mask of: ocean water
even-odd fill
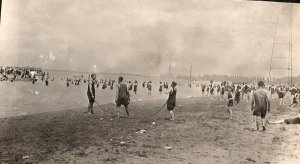
[[[81,73],[54,72],[50,73],[50,77],[55,77],[54,82],[50,81],[48,86],[45,86],[45,82],[39,81],[34,84],[24,81],[14,81],[16,82],[4,81],[0,82],[0,118],[22,115],[28,115],[36,113],[50,112],[75,108],[87,108],[88,101],[86,93],[87,89],[87,84],[82,83],[78,86],[70,84],[70,87],[66,87],[66,81],[60,78],[74,78],[74,76],[81,76]],[[137,94],[131,93],[131,102],[140,101],[144,101],[156,99],[167,99],[168,95],[163,93],[161,95],[158,90],[160,81],[166,81],[170,84],[173,79],[165,79],[146,77],[124,76],[124,80],[138,80],[139,82]],[[197,97],[201,95],[200,88],[193,87],[189,89],[185,80],[175,80],[183,85],[176,87],[178,88],[177,97],[180,98]],[[115,97],[115,87],[112,91],[110,88],[103,90],[100,84],[100,88],[96,88],[96,101],[102,104],[114,103]],[[150,80],[154,83],[152,93],[148,95],[147,89],[142,87],[142,81],[148,81]],[[97,74],[97,79],[113,79],[117,80],[118,76],[106,74]],[[86,78],[87,74],[83,74]]]

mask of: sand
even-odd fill
[[[226,102],[215,96],[214,97],[178,98],[178,105],[175,110],[176,120],[170,122],[168,113],[165,109],[153,118],[142,119],[140,118],[154,113],[165,100],[136,101],[131,103],[130,108],[132,119],[117,119],[109,114],[101,112],[100,108],[114,112],[114,104],[109,104],[97,106],[95,115],[88,115],[84,113],[86,109],[82,108],[21,116],[0,119],[0,162],[5,163],[138,163],[218,163],[300,163],[300,138],[300,125],[268,125],[266,132],[254,131],[255,123],[250,111],[250,102],[243,102],[233,109],[233,119],[228,121],[228,114],[224,106]],[[272,120],[282,118],[291,117],[289,109],[278,107],[276,102],[272,102],[272,110],[267,117]],[[135,133],[145,129],[145,133]],[[170,146],[171,150],[165,150],[166,146]]]

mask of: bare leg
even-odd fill
[[[87,109],[87,113],[88,113],[90,109],[89,110],[90,106],[90,104],[89,102]]]
[[[266,130],[265,125],[265,118],[261,118],[262,128],[263,126],[263,131],[265,131]]]
[[[120,118],[120,115],[119,117],[120,113],[119,108],[120,107],[116,106],[117,114],[117,118]]]
[[[127,116],[128,118],[129,116],[128,106],[125,107],[125,108]]]
[[[174,121],[174,115],[173,111],[170,111],[171,120]]]
[[[228,107],[229,112],[230,116],[229,119],[232,119],[232,109],[231,108],[233,107]]]
[[[90,113],[93,114],[94,114],[93,107],[93,103],[90,103]]]
[[[261,117],[258,116],[257,115],[255,120],[257,129],[258,131],[259,129],[260,124],[259,119]]]
[[[91,102],[89,102],[88,107],[87,113],[91,113]]]

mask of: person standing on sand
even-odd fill
[[[159,93],[161,94],[163,86],[162,82],[160,82],[159,89]]]
[[[89,101],[88,109],[87,113],[90,114],[94,114],[93,108],[93,104],[95,101],[95,84],[97,83],[96,80],[96,74],[92,74],[91,76],[92,80],[89,80],[88,83],[88,87],[87,94]]]
[[[260,124],[258,120],[260,116],[261,120],[263,129],[264,132],[266,130],[265,125],[265,117],[268,109],[269,112],[270,110],[270,102],[267,95],[267,91],[264,89],[264,85],[265,86],[263,81],[259,81],[261,82],[258,82],[258,89],[253,93],[253,97],[251,105],[251,110],[256,117],[255,121],[256,123],[257,130],[259,130]]]
[[[177,83],[173,81],[171,84],[170,90],[165,92],[166,94],[170,94],[169,95],[167,102],[167,109],[170,113],[171,119],[169,120],[174,121],[174,114],[173,110],[176,105],[176,99],[177,89],[176,87]]]
[[[230,116],[229,119],[232,119],[232,113],[233,101],[233,97],[231,89],[229,89],[228,92],[228,100],[227,105]]]
[[[137,90],[138,82],[139,81],[135,80],[134,85],[134,90],[133,88],[135,95],[137,92]]]
[[[121,105],[124,105],[126,112],[128,118],[129,116],[128,106],[130,102],[130,96],[129,92],[127,88],[127,86],[123,81],[123,77],[119,77],[118,80],[118,84],[116,86],[116,96],[115,100],[116,104],[116,108],[118,113],[117,114],[118,119],[119,117],[119,109]]]
[[[279,88],[277,93],[279,98],[279,105],[285,105],[283,100],[285,96],[285,94],[284,90],[282,86],[279,87],[281,88]]]
[[[240,91],[239,87],[237,87],[235,96],[234,100],[235,99],[237,105],[238,105],[240,101],[241,89]]]

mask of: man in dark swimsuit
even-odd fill
[[[177,89],[176,87],[177,83],[173,81],[171,84],[171,87],[169,91],[168,91],[164,93],[169,94],[169,96],[167,102],[167,109],[170,113],[171,119],[169,120],[174,121],[174,114],[173,110],[176,105],[176,99]]]
[[[87,113],[90,114],[94,114],[93,108],[93,104],[95,101],[95,90],[96,78],[96,74],[92,74],[91,77],[92,79],[88,81],[88,87],[87,94],[89,101],[88,109]],[[67,85],[68,87],[68,82]]]
[[[259,128],[260,124],[258,120],[260,116],[261,120],[263,129],[264,132],[266,130],[265,125],[265,117],[268,109],[269,112],[270,110],[270,102],[267,95],[267,91],[264,88],[264,82],[260,81],[259,83],[258,81],[258,88],[253,94],[253,98],[251,106],[251,110],[256,117],[256,122],[257,130],[259,130]]]
[[[117,111],[118,113],[118,119],[119,117],[119,109],[121,105],[124,105],[126,111],[127,117],[129,117],[128,104],[129,106],[130,100],[130,96],[129,92],[127,88],[127,86],[123,81],[123,77],[119,77],[117,86],[116,87],[116,99],[115,99]]]

